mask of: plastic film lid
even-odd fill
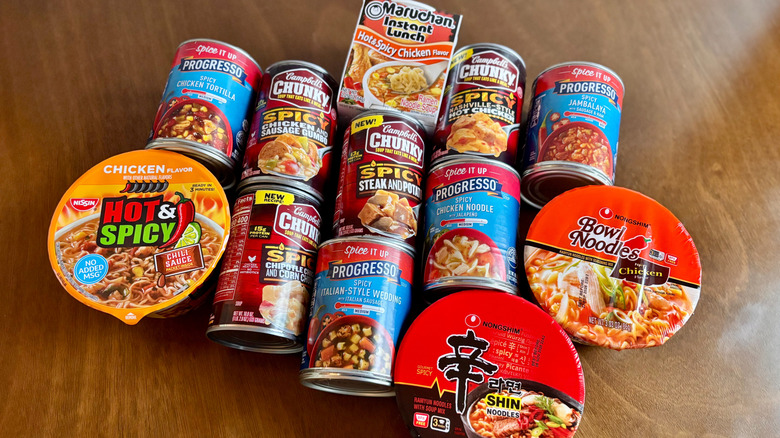
[[[581,418],[584,401],[584,382],[580,361],[574,346],[558,324],[544,312],[524,299],[506,293],[470,290],[447,296],[427,308],[412,324],[398,350],[394,377],[398,404],[403,418],[413,435],[418,437],[465,436],[472,438],[490,436],[487,429],[543,434],[545,425],[538,425],[532,418],[543,418],[545,422],[552,422],[569,436],[574,434]]]
[[[114,316],[133,326],[144,316],[165,309],[182,301],[208,278],[225,249],[230,229],[229,207],[225,194],[218,181],[205,167],[193,160],[177,153],[153,150],[139,150],[118,155],[105,160],[86,172],[65,192],[55,211],[50,225],[47,244],[51,265],[58,279],[69,293],[82,303]]]
[[[525,249],[525,270],[532,292],[542,308],[552,315],[576,341],[617,349],[648,347],[661,345],[687,322],[694,310],[700,296],[701,266],[698,253],[687,230],[671,212],[652,199],[629,189],[607,186],[590,186],[569,191],[553,199],[537,215],[528,232]]]

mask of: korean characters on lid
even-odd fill
[[[53,215],[48,234],[49,259],[56,276],[68,293],[85,305],[117,317],[127,324],[133,325],[146,315],[160,317],[175,316],[197,306],[206,295],[208,281],[226,246],[230,231],[229,206],[223,190],[216,178],[203,166],[190,158],[173,152],[141,150],[117,155],[98,164],[81,176],[64,194]]]
[[[519,176],[513,168],[498,161],[474,157],[463,157],[442,161],[431,169],[427,179],[425,194],[425,223],[421,231],[424,235],[423,256],[424,270],[423,279],[426,301],[431,302],[442,295],[467,288],[482,288],[497,289],[517,294],[517,265],[516,244],[520,202],[520,187]]]
[[[618,136],[623,104],[624,86],[621,79],[611,70],[598,64],[583,62],[572,62],[553,66],[542,72],[534,82],[533,101],[529,116],[522,176],[523,186],[522,196],[524,201],[539,209],[552,198],[570,189],[586,185],[613,185],[618,151]]]
[[[235,204],[232,225],[233,232],[224,259],[214,300],[214,305],[206,334],[211,340],[233,348],[268,353],[296,353],[302,350],[304,342],[306,318],[313,281],[317,247],[319,243],[321,220],[318,201],[310,194],[286,186],[262,184],[243,184]]]
[[[338,97],[339,111],[342,115],[350,118],[362,111],[370,109],[385,109],[405,112],[419,120],[430,134],[435,125],[447,73],[447,68],[455,46],[462,16],[439,11],[417,1],[364,0],[342,78]]]
[[[607,186],[591,186],[568,191],[549,202],[537,215],[528,232],[525,248],[525,270],[531,290],[539,305],[557,320],[575,341],[619,350],[657,346],[663,344],[686,323],[693,313],[700,296],[701,266],[698,254],[690,235],[676,217],[657,202],[639,193],[624,188]]]
[[[319,390],[343,394],[377,397],[394,395],[392,384],[393,363],[401,328],[411,308],[411,287],[414,271],[414,259],[412,251],[401,242],[379,237],[334,238],[322,244],[319,252],[315,277],[315,290],[310,310],[307,345],[302,358],[300,380],[303,385]]]
[[[355,117],[345,131],[341,160],[341,166],[334,218],[334,235],[339,237],[363,235],[372,235],[399,239],[413,248],[418,229],[419,206],[422,200],[425,153],[424,131],[418,121],[403,114],[384,111],[370,111]]]
[[[204,164],[220,181],[223,186],[229,188],[235,184],[235,170],[240,163],[247,137],[251,107],[262,77],[262,70],[254,59],[241,49],[222,42],[206,39],[184,41],[178,47],[152,128],[147,148],[170,150],[185,154]]]
[[[519,297],[495,291],[467,290],[443,298],[425,309],[409,328],[398,350],[394,375],[397,402],[403,418],[413,437],[465,436],[470,438],[495,437],[573,437],[583,415],[585,389],[582,368],[575,348],[560,326],[549,316],[531,303]]]
[[[525,64],[521,57],[511,49],[497,44],[482,43],[464,47],[458,50],[450,63],[446,92],[435,129],[431,161],[434,165],[441,159],[465,154],[497,159],[514,167],[517,159],[518,135],[522,110],[526,75]]]
[[[319,66],[303,61],[283,61],[272,65],[267,70],[260,89],[246,153],[243,162],[242,180],[269,183],[282,183],[303,190],[313,190],[321,200],[332,169],[333,153],[337,124],[335,96],[337,85],[332,76]]]

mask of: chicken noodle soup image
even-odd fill
[[[507,150],[508,135],[503,129],[501,125],[482,112],[461,116],[452,125],[450,134],[447,139],[446,145],[448,149],[453,149],[461,153],[466,152],[475,152],[493,155],[497,157],[503,152]]]
[[[407,198],[400,198],[397,194],[382,190],[378,190],[375,195],[368,199],[366,203],[358,214],[359,219],[363,225],[375,231],[382,233],[391,233],[405,239],[416,235],[417,225],[416,215]]]
[[[223,152],[228,154],[232,138],[225,121],[224,115],[215,107],[204,101],[193,99],[187,99],[176,104],[164,115],[158,125],[156,136],[167,138],[179,138],[209,145]]]
[[[427,269],[431,270],[425,278],[432,280],[444,277],[457,276],[470,276],[500,279],[498,264],[492,246],[486,242],[490,241],[485,235],[482,242],[477,238],[470,238],[464,235],[460,235],[457,230],[446,234],[450,234],[450,238],[440,237],[441,245],[439,249],[432,252],[433,258],[429,258]]]
[[[512,394],[505,390],[498,394],[489,394],[475,402],[471,407],[468,414],[469,426],[475,433],[482,437],[497,438],[567,438],[573,436],[577,428],[581,416],[579,412],[559,400],[534,391],[523,391],[518,394]],[[501,402],[501,407],[495,407]]]
[[[331,367],[367,371],[385,375],[390,375],[392,364],[392,354],[393,348],[391,339],[385,330],[378,327],[375,321],[355,316],[335,319],[332,323],[325,327],[319,336],[316,355],[312,357],[313,362],[312,367]]]
[[[421,68],[417,67],[404,66],[400,68],[400,71],[393,69],[398,72],[389,74],[387,78],[390,84],[390,89],[394,92],[404,94],[409,94],[421,91],[427,87],[427,82]]]
[[[266,173],[276,173],[308,180],[319,173],[322,164],[322,160],[318,153],[318,147],[306,137],[289,134],[282,134],[272,141],[265,144],[258,154],[257,167]]]
[[[432,84],[428,85],[420,67],[399,65],[393,62],[392,65],[378,68],[370,72],[364,81],[366,89],[380,102],[388,106],[408,111],[413,109],[422,111],[422,107],[414,102],[424,103],[428,106],[437,105],[441,97],[446,73],[440,74]]]

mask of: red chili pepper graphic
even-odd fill
[[[624,241],[624,247],[631,249],[642,249],[646,247],[649,240],[645,240],[644,236],[638,235],[628,240]]]
[[[170,246],[177,242],[184,232],[189,223],[193,221],[195,213],[195,208],[193,202],[189,199],[184,197],[184,195],[179,192],[175,192],[180,198],[179,202],[176,204],[178,221],[175,231],[169,240],[158,248],[165,248]]]
[[[126,185],[123,190],[122,190],[118,193],[125,193],[131,190],[131,189],[134,185],[134,183],[130,181],[129,180],[126,184]]]

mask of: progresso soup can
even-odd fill
[[[419,122],[405,114],[382,111],[368,111],[354,118],[344,133],[344,143],[341,154],[341,169],[333,225],[334,235],[338,237],[370,235],[388,237],[400,240],[413,248],[417,231],[417,221],[422,195],[425,160],[425,131]]]
[[[222,266],[212,312],[206,333],[211,340],[230,347],[246,350],[270,353],[300,353],[304,343],[306,314],[309,304],[320,234],[321,218],[318,210],[320,202],[310,194],[287,186],[275,185],[242,184],[234,208],[232,223],[233,231]]]
[[[100,163],[81,176],[64,194],[56,209],[49,228],[48,241],[49,258],[58,279],[70,295],[88,306],[114,316],[132,326],[146,315],[161,317],[175,316],[196,306],[207,295],[209,280],[226,246],[230,231],[229,205],[219,182],[206,168],[194,160],[173,152],[141,150],[117,155]]]
[[[170,150],[185,154],[204,164],[219,180],[224,187],[229,188],[235,184],[235,171],[240,163],[246,141],[251,107],[262,76],[262,70],[255,60],[243,50],[223,42],[206,39],[196,39],[182,42],[177,49],[151,132],[147,148]]]
[[[319,198],[323,198],[326,185],[333,167],[333,148],[337,127],[336,104],[334,98],[337,86],[334,78],[319,66],[303,61],[283,61],[271,65],[266,71],[258,96],[255,114],[243,163],[242,180],[250,180],[254,182],[282,183],[304,190],[314,190]]]
[[[432,438],[455,436],[471,438],[496,437],[572,437],[578,428],[583,414],[585,391],[583,373],[578,355],[572,343],[558,324],[549,316],[531,303],[519,297],[494,291],[470,290],[453,294],[438,301],[423,311],[407,331],[398,351],[394,375],[397,402],[402,416],[413,437]]]
[[[518,173],[511,167],[498,161],[472,157],[464,157],[444,161],[432,168],[428,176],[425,195],[425,225],[421,232],[425,233],[423,256],[424,270],[423,281],[427,301],[432,301],[445,294],[468,288],[480,288],[497,289],[517,294],[516,257],[516,244],[520,202],[520,183]]]
[[[550,67],[539,75],[534,83],[534,97],[529,117],[522,175],[523,186],[522,199],[538,209],[554,197],[572,188],[587,185],[613,185],[618,149],[618,136],[623,104],[624,88],[623,82],[612,70],[597,64],[585,62],[571,62]]]
[[[504,46],[490,43],[482,43],[462,47],[454,56],[450,64],[446,92],[435,129],[431,161],[434,165],[441,159],[454,156],[473,155],[496,159],[512,166],[517,163],[518,135],[522,111],[526,74],[524,61],[516,52]]]
[[[375,397],[393,395],[392,380],[393,362],[401,328],[410,310],[414,265],[413,252],[399,241],[378,237],[333,238],[322,245],[319,252],[315,280],[315,290],[310,311],[307,346],[302,357],[300,380],[303,385],[328,392]]]

